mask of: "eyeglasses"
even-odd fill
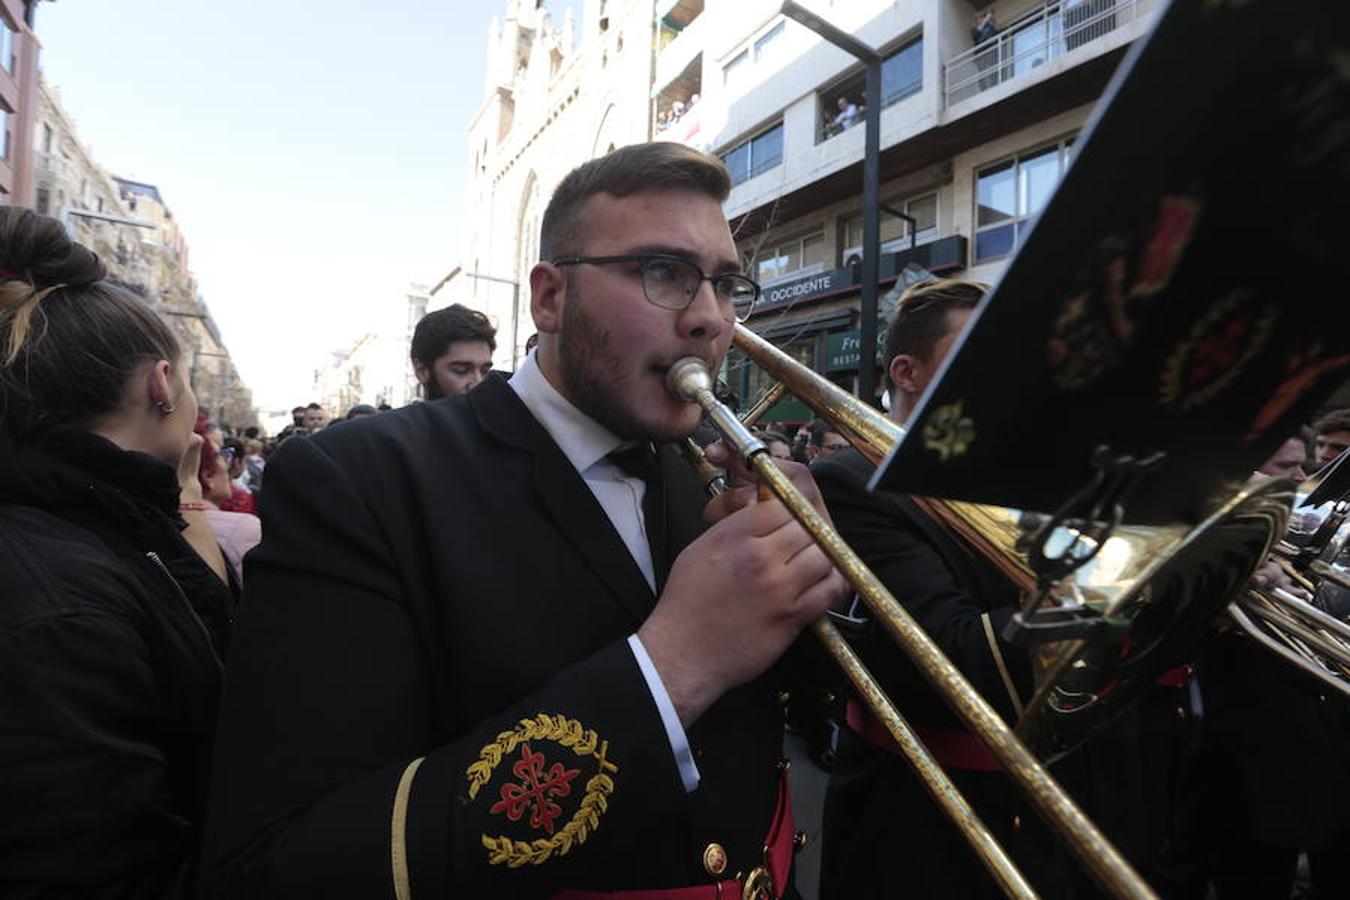
[[[761,287],[746,276],[736,273],[705,274],[697,265],[684,258],[662,254],[634,254],[596,257],[572,257],[552,260],[554,266],[636,264],[646,299],[658,307],[679,311],[690,307],[703,281],[711,282],[718,304],[730,311],[736,321],[744,321],[761,295]]]
[[[848,449],[850,445],[844,441],[840,443],[829,443],[820,445],[821,449],[833,452]]]

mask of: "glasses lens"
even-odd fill
[[[701,272],[692,264],[677,258],[656,257],[644,259],[642,272],[644,292],[651,303],[664,308],[680,310],[688,306],[701,283]]]
[[[733,274],[724,274],[718,278],[717,289],[719,299],[730,305],[736,320],[741,323],[749,316],[760,292],[758,285],[746,277]]]

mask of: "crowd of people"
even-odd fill
[[[0,728],[0,895],[19,897],[476,897],[791,898],[797,839],[782,751],[785,721],[809,737],[815,760],[832,771],[825,807],[820,897],[982,897],[998,892],[866,709],[852,700],[799,632],[829,612],[1042,897],[1095,897],[1085,873],[923,679],[879,634],[830,560],[780,502],[761,498],[743,464],[718,442],[705,449],[732,487],[710,500],[674,445],[700,428],[701,409],[670,395],[665,378],[678,359],[694,356],[716,372],[730,349],[736,302],[759,287],[745,277],[722,207],[731,185],[722,162],[676,142],[625,146],[570,172],[546,208],[528,289],[539,340],[510,379],[492,373],[495,333],[483,314],[453,305],[417,325],[409,359],[426,399],[397,411],[355,406],[334,423],[312,402],[275,439],[218,426],[200,412],[174,334],[52,218],[0,207]],[[1241,636],[1228,634],[1156,683],[1142,703],[1051,767],[1055,776],[1161,896],[1288,897],[1299,853],[1308,854],[1316,896],[1345,896],[1346,703],[1253,659]],[[866,491],[873,466],[827,421],[758,433],[785,474],[836,527],[1001,716],[1013,723],[1034,690],[1032,653],[1001,636],[1020,598],[906,496]],[[987,289],[974,281],[934,280],[915,285],[899,302],[883,342],[892,420],[906,423]],[[1337,411],[1277,453],[1262,471],[1298,479],[1350,446],[1350,411]],[[1246,720],[1247,703],[1263,704],[1300,742],[1272,752],[1273,728]]]
[[[697,106],[701,98],[701,94],[695,93],[690,96],[689,101],[677,100],[673,101],[668,108],[663,109],[658,112],[656,126],[658,132],[664,131],[676,125]]]

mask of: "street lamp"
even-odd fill
[[[466,277],[472,279],[510,285],[513,289],[512,298],[511,325],[512,371],[514,371],[518,362],[517,351],[518,344],[519,302],[520,284],[516,281],[499,277],[463,272],[461,265],[456,267],[429,290],[429,294],[434,295],[444,286],[456,277],[462,274]]]
[[[866,402],[874,404],[876,397],[875,347],[877,339],[878,293],[880,242],[879,232],[880,114],[882,104],[881,69],[883,59],[876,50],[792,0],[784,0],[780,13],[811,30],[828,42],[844,50],[864,63],[866,72],[865,91],[865,145],[863,163],[863,244],[860,337],[861,355],[859,367],[858,395]]]

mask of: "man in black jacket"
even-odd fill
[[[989,703],[1011,723],[1032,693],[1032,667],[1027,651],[1004,642],[1001,636],[1020,600],[1011,584],[949,535],[907,496],[866,491],[874,466],[852,449],[811,466],[840,533]],[[822,899],[894,896],[895,883],[883,873],[892,872],[914,896],[964,898],[1001,895],[957,831],[932,802],[887,733],[860,705],[850,702],[827,795],[823,833]],[[865,608],[854,626],[859,653],[986,825],[1043,897],[1070,898],[1086,886],[1073,861],[978,739],[966,730],[882,629],[865,620]],[[884,357],[891,386],[891,417],[902,424],[908,419],[984,295],[984,284],[950,280],[918,285],[904,296],[886,333]],[[1127,854],[1137,848],[1142,827],[1117,800],[1142,792],[1143,773],[1131,760],[1139,739],[1129,723],[1113,728],[1108,749],[1084,747],[1054,766],[1052,772],[1110,838]]]
[[[664,376],[675,360],[693,355],[717,368],[729,346],[736,301],[754,298],[721,209],[730,181],[718,160],[673,143],[626,147],[580,167],[562,181],[543,218],[540,261],[531,272],[532,311],[541,344],[509,382],[490,378],[468,394],[359,421],[283,447],[271,461],[262,505],[266,539],[249,560],[249,585],[226,689],[206,856],[208,894],[219,897],[587,897],[589,892],[663,888],[683,897],[737,896],[751,880],[776,898],[789,890],[791,826],[779,768],[781,717],[774,688],[762,675],[806,623],[845,594],[844,582],[779,503],[755,501],[751,488],[730,492],[704,510],[697,483],[665,443],[693,432],[700,410],[669,395]],[[793,476],[815,492],[800,467]]]

